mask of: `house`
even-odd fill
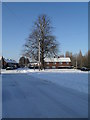
[[[17,68],[18,67],[18,63],[14,60],[10,59],[6,59],[2,57],[2,68],[12,67],[16,67]]]
[[[29,68],[38,68],[39,64],[37,60],[33,59],[29,59],[30,63],[28,65]]]
[[[71,63],[71,59],[68,57],[59,57],[55,58],[56,57],[52,58],[46,58],[44,59],[45,63],[45,68],[57,68],[55,69],[60,68],[72,68]]]

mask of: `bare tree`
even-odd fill
[[[83,66],[89,68],[90,70],[90,50],[88,50],[88,51],[83,57]]]
[[[67,51],[66,50],[65,57],[69,57],[69,53],[71,52]]]
[[[77,56],[77,64],[78,68],[81,68],[83,64],[82,63],[83,58],[81,50],[80,51]]]
[[[89,65],[87,65],[90,70],[90,50],[88,50],[88,61],[87,59],[88,64]]]
[[[38,59],[39,45],[39,41],[40,43],[40,59],[42,68],[44,68],[44,61],[45,57],[49,57],[57,55],[58,49],[58,44],[56,40],[55,36],[52,35],[52,31],[51,22],[49,18],[45,15],[41,15],[41,17],[40,15],[34,24],[34,27],[32,28],[34,28],[26,41],[25,45],[24,54],[25,55],[29,57],[38,61],[39,57]]]

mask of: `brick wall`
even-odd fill
[[[48,68],[56,68],[63,67],[67,67],[71,66],[71,62],[45,62],[45,67]]]

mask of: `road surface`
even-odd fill
[[[2,83],[3,87],[2,92],[3,93],[2,100],[3,100],[2,107],[3,118],[87,118],[88,116],[88,95],[84,93],[79,92],[72,89],[67,88],[51,82],[51,81],[44,80],[37,78],[34,77],[25,73],[26,74],[3,74],[2,77]]]

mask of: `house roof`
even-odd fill
[[[4,61],[7,63],[18,63],[14,60],[10,59],[5,59],[4,57]]]
[[[44,59],[46,63],[47,62],[71,62],[70,58],[68,57],[64,58],[66,57],[62,57],[58,58],[46,58]]]

